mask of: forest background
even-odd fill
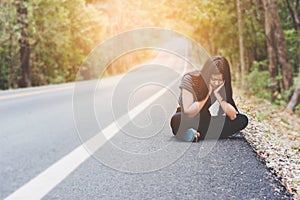
[[[154,0],[150,1],[142,0],[43,0],[1,0],[0,13],[0,26],[1,30],[0,41],[0,89],[4,90],[25,87],[64,83],[74,81],[79,68],[88,54],[102,42],[122,32],[144,27],[160,27],[176,31],[189,37],[201,44],[211,55],[222,54],[230,61],[234,81],[249,93],[269,101],[289,111],[299,113],[300,87],[299,71],[300,53],[300,43],[299,0],[216,0],[212,1],[206,0]],[[126,72],[130,67],[151,57],[152,53],[145,51],[138,54],[125,57],[112,64],[105,72],[105,76],[111,76]],[[81,74],[82,79],[89,79],[91,75],[83,70]]]

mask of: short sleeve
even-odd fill
[[[188,74],[184,75],[179,86],[180,90],[181,88],[180,95],[178,101],[178,102],[181,107],[181,108],[183,112],[182,97],[182,89],[185,89],[193,94],[194,99],[196,99],[196,98],[193,87],[193,83],[192,76]]]
[[[183,77],[181,82],[179,88],[188,90],[190,92],[193,94],[194,94],[193,85],[193,83],[192,76],[188,74],[185,74],[187,75],[183,75],[185,76]]]

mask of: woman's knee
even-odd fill
[[[237,116],[240,126],[240,128],[241,130],[247,127],[248,123],[248,121],[249,121],[247,116],[243,114],[238,114]]]

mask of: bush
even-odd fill
[[[268,88],[269,88],[271,81],[270,76],[268,71],[264,71],[260,69],[264,69],[267,64],[267,60],[262,60],[264,61],[258,61],[260,62],[254,61],[252,68],[252,70],[246,77],[246,84],[248,92],[249,92],[254,95],[255,95],[264,99],[271,100],[271,93]]]

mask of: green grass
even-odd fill
[[[257,118],[259,122],[260,122],[267,118],[271,113],[271,111],[267,110],[268,111],[263,111],[257,115]]]

